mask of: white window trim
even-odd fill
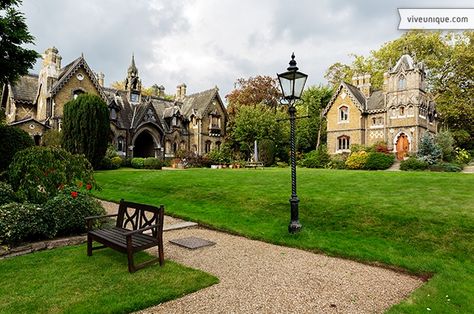
[[[349,106],[345,104],[341,104],[338,108],[337,114],[338,116],[338,124],[350,123],[349,122],[350,112],[350,108]],[[341,109],[342,107],[346,107],[347,109],[347,119],[345,120],[341,120]]]

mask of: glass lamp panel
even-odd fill
[[[278,78],[280,82],[281,89],[283,93],[284,98],[286,98],[292,95],[292,89],[293,85],[291,80],[286,77],[282,75],[278,75]]]
[[[308,76],[300,72],[296,72],[295,74],[294,91],[294,97],[299,99],[301,97],[304,87],[307,77]]]

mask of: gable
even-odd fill
[[[330,111],[336,101],[339,102],[347,102],[347,104],[351,104],[355,106],[361,113],[364,112],[365,106],[365,98],[356,87],[342,81],[341,83],[329,102],[323,111],[323,116],[327,116],[329,111]],[[348,98],[348,100],[345,99]]]

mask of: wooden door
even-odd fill
[[[402,160],[407,154],[409,150],[409,145],[408,138],[405,134],[401,134],[398,139],[397,142],[396,146],[397,154],[397,158],[398,160]]]

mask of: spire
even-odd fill
[[[128,69],[128,73],[129,75],[133,73],[136,77],[138,74],[138,70],[135,64],[134,55],[135,54],[132,54],[132,58],[131,63]]]

